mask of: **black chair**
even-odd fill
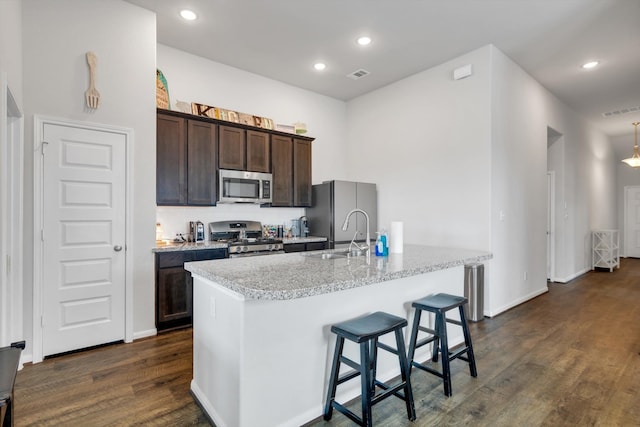
[[[337,335],[330,380],[324,413],[324,420],[330,420],[334,408],[361,426],[372,426],[372,415],[371,410],[373,405],[392,395],[396,396],[405,401],[408,418],[412,421],[416,418],[413,398],[409,374],[409,366],[405,351],[405,345],[402,330],[407,324],[406,319],[382,312],[376,312],[363,317],[343,322],[332,326],[331,331]],[[401,380],[398,384],[390,386],[376,379],[377,350],[379,348],[392,353],[398,356],[400,366]],[[336,388],[339,384],[357,377],[361,376],[361,400],[362,414],[361,418],[341,404],[335,401]],[[345,338],[360,345],[360,364],[342,355]],[[379,342],[379,337],[391,332],[395,332],[396,344],[396,349]],[[344,363],[356,370],[339,376],[341,363]],[[376,386],[383,390],[376,393]]]
[[[12,346],[0,348],[0,427],[13,426],[13,393],[14,385],[22,349],[25,349],[25,341],[11,344]]]
[[[408,356],[410,368],[415,367],[442,378],[444,385],[444,393],[447,397],[452,395],[450,366],[449,362],[455,359],[460,359],[468,363],[471,376],[478,377],[472,343],[464,311],[464,307],[468,298],[441,293],[422,298],[412,303],[415,311]],[[438,350],[440,350],[442,366],[440,371],[424,364],[419,363],[414,360],[415,350],[433,341],[432,354],[432,362],[438,362]],[[464,347],[451,352],[448,346],[447,329],[447,323],[455,324],[462,327],[464,338]],[[435,314],[435,330],[420,325],[421,311],[427,311]],[[446,312],[455,308],[459,309],[460,321],[446,318]],[[420,331],[431,335],[419,341],[418,335]]]

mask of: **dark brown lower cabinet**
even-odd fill
[[[298,252],[307,251],[322,250],[326,249],[326,240],[321,242],[291,243],[284,245],[284,249],[285,253]]]
[[[187,327],[192,324],[193,286],[191,274],[184,269],[184,262],[218,259],[227,257],[227,249],[205,249],[199,250],[156,253],[156,327],[158,332],[183,327]]]

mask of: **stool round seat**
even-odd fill
[[[337,410],[359,425],[368,427],[372,426],[372,406],[389,396],[393,395],[405,401],[408,419],[412,421],[416,419],[414,403],[409,374],[410,369],[405,350],[405,345],[402,330],[408,324],[406,319],[385,312],[376,312],[365,316],[336,324],[331,327],[331,331],[337,335],[324,413],[324,419],[328,421],[332,418],[333,409]],[[359,376],[361,377],[361,400],[362,416],[360,417],[340,403],[335,401],[336,386]],[[400,366],[401,380],[398,384],[389,385],[376,379],[377,363],[377,352],[378,348],[397,355]],[[360,364],[342,355],[345,339],[358,344],[360,351]],[[394,332],[396,340],[396,349],[378,341],[379,337]],[[343,363],[354,369],[340,376],[340,368]],[[381,391],[376,391],[377,386]]]
[[[460,359],[468,363],[471,377],[477,377],[476,363],[471,339],[465,315],[464,307],[468,302],[466,297],[440,293],[424,297],[413,302],[412,306],[415,310],[408,355],[410,370],[415,367],[439,377],[443,380],[444,392],[446,397],[452,396],[451,375],[449,362],[455,359]],[[414,361],[416,349],[432,342],[432,362],[438,362],[438,350],[441,355],[441,367],[439,371],[432,366]],[[447,329],[447,323],[456,324],[462,328],[464,339],[464,346],[454,351],[449,349]],[[430,312],[435,314],[435,320],[433,329],[420,325],[422,311]],[[447,318],[446,312],[458,308],[460,320]],[[419,332],[426,332],[429,336],[419,340],[418,336]]]

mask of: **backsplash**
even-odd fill
[[[162,225],[162,239],[173,239],[177,233],[182,233],[186,238],[190,221],[202,221],[205,225],[206,240],[209,240],[208,227],[209,222],[229,220],[248,220],[259,221],[264,225],[269,224],[291,226],[291,219],[297,219],[305,214],[305,208],[263,208],[253,204],[220,204],[216,207],[172,206],[157,206],[156,211],[156,222]]]

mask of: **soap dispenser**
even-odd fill
[[[375,245],[375,255],[378,256],[384,256],[384,246],[381,234],[380,232],[376,232],[377,236],[376,242]]]

